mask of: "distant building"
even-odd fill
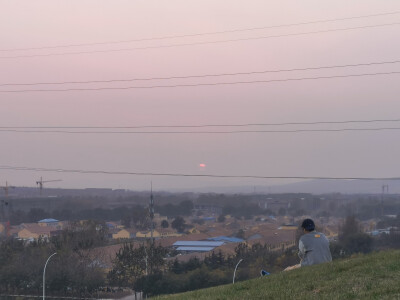
[[[57,231],[57,228],[50,226],[46,226],[35,224],[21,224],[16,237],[23,240],[38,240],[39,238],[44,239],[46,240],[50,238],[53,232]]]
[[[131,239],[136,237],[136,231],[131,229],[123,229],[119,230],[115,230],[117,231],[113,234],[112,235],[112,239]]]
[[[45,219],[38,221],[38,224],[41,226],[50,226],[57,227],[59,225],[59,221],[51,218],[47,218],[49,219]]]
[[[161,238],[174,237],[178,237],[182,236],[182,234],[175,231],[171,229],[167,228],[162,228],[158,230],[160,234]]]
[[[140,232],[137,232],[136,234],[136,238],[151,238],[151,231],[144,231]],[[154,230],[153,233],[153,238],[160,238],[161,236],[161,235],[158,231]]]
[[[290,202],[285,201],[281,200],[277,200],[269,199],[269,198],[267,199],[259,202],[259,207],[265,209],[267,209],[276,213],[278,213],[279,209],[284,208],[282,209],[286,209],[290,208]]]
[[[193,252],[208,252],[213,250],[217,247],[221,246],[225,243],[221,241],[178,241],[173,244],[177,251],[186,252],[184,253]]]
[[[201,232],[195,227],[193,227],[189,229],[188,228],[187,233],[192,234],[197,234]]]
[[[154,213],[153,221],[157,223],[160,223],[165,220],[166,221],[169,219],[165,216],[162,216],[158,213]]]
[[[284,224],[277,229],[282,230],[296,230],[300,227],[294,224]]]
[[[229,243],[237,243],[244,242],[244,240],[240,238],[234,237],[221,236],[217,236],[217,237],[208,238],[207,240],[213,241],[217,241]]]
[[[196,215],[200,212],[204,214],[209,214],[220,215],[222,212],[222,207],[220,206],[205,204],[195,204],[194,207],[193,211]]]
[[[123,229],[124,227],[124,226],[116,222],[108,221],[110,222],[106,222],[106,225],[108,229]]]

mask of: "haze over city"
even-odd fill
[[[397,122],[231,127],[102,129],[25,128],[25,130],[77,131],[81,133],[50,132],[45,133],[7,132],[5,127],[102,127],[226,125],[399,119],[400,104],[398,79],[400,45],[397,1],[306,1],[279,1],[279,4],[267,1],[125,1],[33,1],[2,1],[0,12],[1,51],[0,56],[0,123],[1,129],[0,166],[148,173],[236,175],[283,177],[399,177],[399,130],[360,131],[211,133],[217,131],[277,131],[400,127]],[[0,179],[2,186],[6,181],[15,186],[33,186],[39,178],[64,180],[51,186],[67,188],[103,187],[139,190],[149,189],[151,180],[156,189],[162,190],[219,186],[268,186],[299,181],[299,179],[214,178],[54,173],[0,169]],[[326,67],[362,64],[361,66],[237,75],[79,84],[9,85],[4,84],[77,82],[180,77]],[[154,133],[82,133],[88,131],[137,131]],[[269,81],[317,77],[336,77],[332,78],[264,82]],[[203,133],[159,133],[166,131],[199,131]],[[97,90],[47,91],[56,89],[98,89]],[[393,73],[381,75],[357,76],[372,73]],[[126,87],[153,87],[147,88],[113,89]],[[158,86],[165,86],[196,85],[164,88]]]
[[[65,299],[118,299],[122,300],[165,299],[396,299],[400,294],[400,106],[400,2],[393,0],[332,1],[200,0],[139,1],[121,0],[49,1],[0,1],[0,300]]]

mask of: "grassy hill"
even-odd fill
[[[227,285],[179,294],[165,296],[156,299],[244,299],[248,300],[257,299],[370,299],[400,299],[400,251],[386,251],[367,255],[358,255],[350,259],[337,260],[332,263],[306,267],[291,271],[272,275],[247,281],[238,282],[233,285]]]

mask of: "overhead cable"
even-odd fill
[[[400,119],[370,119],[368,120],[355,120],[333,121],[325,121],[303,122],[292,122],[270,123],[253,123],[231,124],[211,124],[189,125],[150,125],[128,126],[0,126],[0,129],[123,129],[156,128],[193,128],[216,127],[238,127],[261,126],[275,126],[298,125],[308,125],[331,124],[338,124],[361,123],[366,123],[389,122],[399,122]]]
[[[383,72],[371,73],[355,74],[343,75],[323,76],[312,77],[292,78],[283,79],[263,80],[243,81],[229,82],[207,83],[184,84],[168,85],[139,86],[117,87],[82,88],[53,89],[36,89],[14,90],[0,90],[0,93],[15,93],[38,92],[59,92],[82,91],[90,91],[113,90],[145,89],[167,88],[190,87],[215,86],[227,85],[248,84],[264,83],[285,82],[297,81],[312,80],[327,79],[342,78],[361,77],[370,76],[389,75],[400,74],[400,71],[394,71],[390,72]]]
[[[179,76],[159,77],[137,78],[120,79],[98,80],[74,81],[52,82],[21,83],[6,83],[0,84],[0,86],[23,86],[46,85],[54,85],[77,84],[106,83],[120,82],[143,81],[161,80],[182,79],[213,77],[247,75],[284,72],[299,71],[317,70],[324,69],[341,68],[354,67],[367,66],[378,65],[393,64],[400,63],[400,60],[394,60],[392,61],[372,62],[353,64],[333,65],[327,66],[323,66],[300,68],[283,69],[273,70],[267,70],[244,72],[225,73],[211,74],[195,75]]]
[[[146,176],[157,176],[180,177],[200,177],[223,178],[240,178],[263,179],[310,179],[331,180],[400,180],[400,177],[338,177],[316,176],[270,176],[248,175],[227,175],[205,174],[195,174],[173,173],[164,173],[142,172],[115,171],[95,170],[68,169],[54,168],[45,168],[25,167],[21,167],[4,165],[0,165],[0,169],[6,170],[23,171],[49,172],[68,173],[93,174],[116,175],[123,175]]]
[[[61,134],[59,133],[68,134],[234,134],[257,133],[290,133],[313,132],[335,132],[358,131],[373,131],[396,130],[400,130],[400,127],[382,127],[380,128],[352,128],[330,129],[305,129],[283,130],[249,130],[215,131],[77,131],[55,130],[31,130],[9,129],[0,129],[0,132],[29,133],[54,133]]]
[[[45,57],[56,56],[75,55],[86,54],[103,53],[118,52],[138,50],[156,49],[189,46],[203,45],[210,44],[216,44],[232,42],[246,41],[276,38],[296,36],[301,36],[314,34],[335,32],[362,29],[374,28],[391,26],[400,25],[400,22],[393,22],[395,23],[390,23],[371,25],[341,28],[324,30],[312,31],[298,33],[294,33],[274,35],[243,38],[241,38],[220,40],[185,43],[164,45],[148,46],[127,48],[100,50],[79,51],[73,52],[50,53],[44,54],[31,54],[25,55],[5,56],[1,56],[0,59],[32,58],[33,57]]]
[[[277,28],[289,27],[303,25],[307,25],[321,23],[325,23],[339,21],[383,16],[399,14],[400,11],[395,11],[393,12],[387,12],[383,13],[366,15],[346,17],[341,18],[320,20],[304,22],[287,24],[265,26],[239,29],[226,30],[222,31],[208,32],[188,34],[177,35],[173,35],[158,37],[142,38],[126,40],[114,41],[99,42],[89,43],[71,44],[51,46],[47,46],[24,48],[0,49],[0,52],[20,51],[37,50],[52,49],[72,47],[92,46],[101,45],[117,44],[126,43],[147,41],[180,38],[201,36],[208,35],[213,35],[220,34],[241,32],[259,30]]]

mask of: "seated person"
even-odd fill
[[[312,219],[305,219],[301,226],[305,234],[300,238],[299,243],[299,256],[301,260],[300,264],[289,267],[283,271],[286,271],[298,268],[302,266],[306,266],[328,262],[332,261],[332,257],[330,251],[329,242],[325,235],[319,232],[315,232],[315,225]]]

